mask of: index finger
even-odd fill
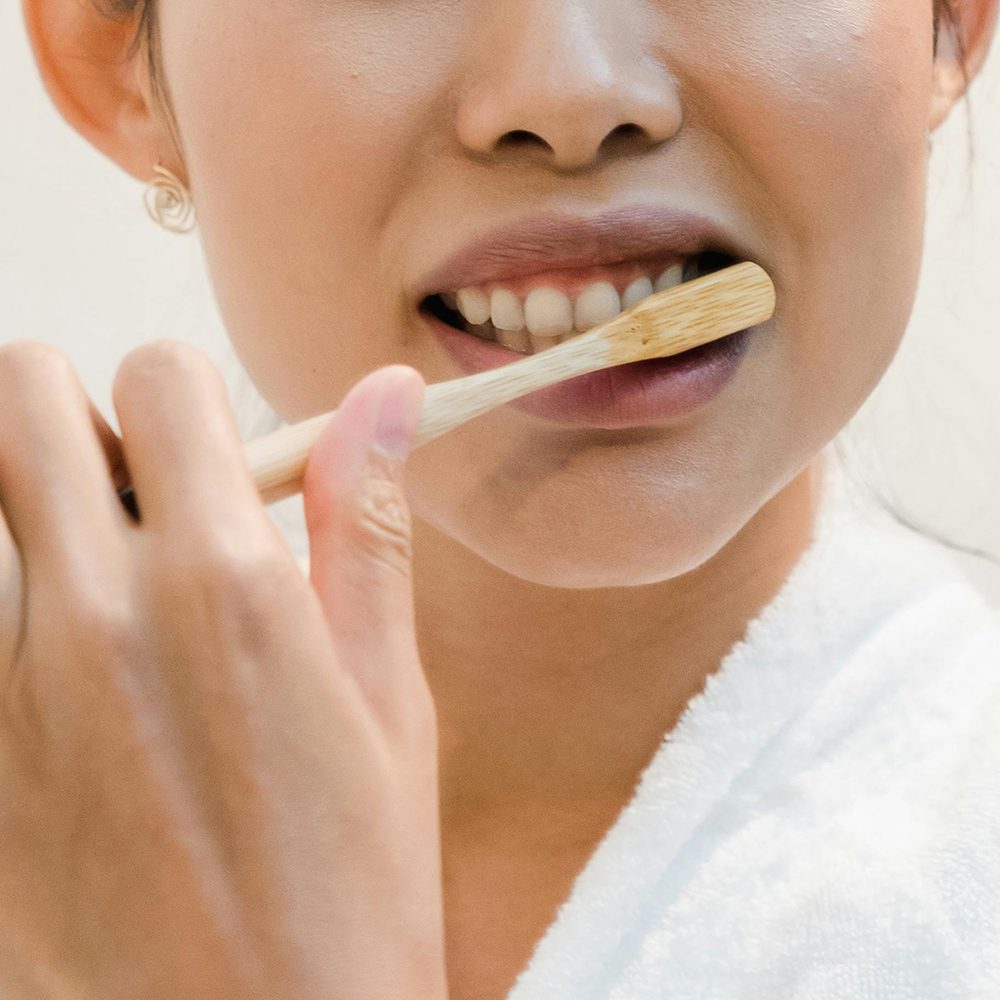
[[[226,526],[238,532],[274,530],[247,466],[243,445],[221,374],[201,351],[182,342],[160,341],[133,350],[122,362],[113,384],[113,399],[122,429],[122,447],[144,525],[156,530],[183,531],[199,539]]]
[[[111,550],[127,522],[112,488],[108,458],[116,450],[115,435],[99,415],[67,358],[50,346],[25,340],[0,347],[0,396],[6,403],[0,417],[0,505],[21,556],[42,569],[41,576],[61,576]]]

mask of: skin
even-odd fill
[[[432,697],[397,727],[435,730],[420,746],[421,792],[409,795],[393,834],[438,877],[439,903],[426,882],[397,875],[396,897],[442,907],[450,998],[502,997],[584,861],[623,804],[657,744],[805,550],[814,526],[823,449],[870,394],[896,352],[912,307],[921,256],[928,140],[967,84],[947,31],[933,57],[931,6],[904,0],[699,0],[695,3],[582,0],[405,0],[401,3],[161,0],[159,27],[167,106],[155,101],[141,58],[126,58],[132,23],[107,20],[76,0],[24,0],[26,20],[46,87],[69,122],[132,176],[145,181],[159,160],[192,188],[206,257],[227,329],[247,369],[274,409],[292,421],[335,407],[366,372],[402,362],[431,383],[461,375],[415,311],[421,277],[481,230],[536,210],[588,211],[638,202],[700,210],[731,228],[775,279],[779,310],[755,335],[735,381],[705,408],[666,427],[609,431],[564,428],[505,406],[424,447],[405,462],[405,495],[383,488],[388,527],[372,543],[320,488],[305,491],[313,559],[312,582],[336,648],[346,631],[357,648]],[[177,450],[159,461],[196,483],[213,465],[187,458],[207,413],[228,420],[218,386],[197,398],[197,421],[178,418],[181,385],[209,378],[202,364],[183,351],[184,363],[155,364],[148,443],[176,424]],[[997,0],[966,0],[959,9],[970,78],[979,70],[993,34]],[[27,470],[32,460],[56,415],[38,406],[4,440]],[[56,361],[6,352],[27,413],[33,387],[56,379]],[[330,913],[343,938],[392,926],[399,913],[384,899],[384,913]],[[335,455],[351,433],[346,422],[315,458],[313,484],[338,479]],[[197,640],[198,622],[170,632],[147,654],[159,672],[177,645]],[[53,524],[76,516],[62,497],[74,484],[48,469]],[[336,760],[315,779],[345,811],[352,803]],[[406,653],[381,648],[374,621],[409,629]],[[191,503],[183,507],[205,539],[228,529]],[[401,553],[395,587],[377,576],[385,550]],[[119,375],[123,398],[134,398],[142,354]],[[98,559],[71,531],[59,558]],[[279,634],[296,635],[294,606],[272,614]],[[129,460],[146,445],[119,411]],[[350,592],[355,621],[336,616],[331,592]],[[628,142],[601,142],[626,121],[643,129]],[[244,491],[242,515],[260,530],[259,511]],[[231,460],[239,445],[231,433],[216,445]],[[500,141],[515,128],[535,134],[533,141]],[[39,641],[59,642],[55,615]],[[422,997],[441,989],[423,969]],[[382,804],[405,800],[384,781]],[[226,830],[257,821],[234,811]],[[360,949],[358,988],[373,954]],[[315,718],[344,709],[327,697]],[[382,675],[365,691],[378,702]],[[249,912],[267,907],[248,891]],[[436,870],[438,824],[444,868]]]

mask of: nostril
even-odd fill
[[[530,131],[521,129],[516,129],[508,132],[501,137],[497,144],[499,149],[510,148],[514,149],[533,146],[542,148],[551,151],[550,145],[536,134]]]
[[[642,127],[635,123],[629,122],[618,126],[608,135],[607,139],[618,138],[626,138],[643,135],[645,131]]]
[[[616,145],[626,149],[631,145],[638,146],[647,141],[647,131],[642,127],[632,121],[618,126],[609,133],[601,143],[601,147],[606,150]]]

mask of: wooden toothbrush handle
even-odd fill
[[[768,318],[774,306],[773,288],[768,277],[756,264],[744,262],[651,297],[607,323],[537,354],[493,369],[426,386],[422,414],[413,445],[417,448],[454,428],[505,403],[536,390],[573,377],[642,358],[677,353]],[[309,453],[332,414],[332,410],[249,442],[245,447],[251,474],[265,503],[272,503],[299,492]],[[136,516],[134,496],[128,486],[119,492],[123,504]]]
[[[422,414],[414,440],[414,449],[505,403],[555,382],[607,366],[608,344],[602,341],[594,344],[605,355],[581,371],[573,364],[527,366],[527,362],[545,359],[556,347],[499,368],[426,386]],[[246,453],[252,475],[264,502],[270,504],[299,492],[309,452],[335,410],[278,430],[246,444]],[[523,365],[524,369],[515,374],[508,369]]]
[[[542,352],[494,369],[426,386],[422,414],[414,439],[414,449],[507,402],[560,381],[608,366],[612,350],[599,328]],[[335,410],[280,429],[246,445],[246,453],[251,472],[263,500],[269,504],[299,492],[309,452]]]

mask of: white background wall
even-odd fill
[[[42,89],[29,54],[17,0],[0,1],[0,342],[25,337],[54,343],[73,360],[100,408],[114,422],[109,386],[119,359],[135,344],[165,336],[191,341],[207,352],[226,373],[246,437],[266,427],[271,415],[245,378],[228,344],[204,273],[197,236],[177,237],[162,231],[149,220],[141,204],[142,187],[103,158],[63,123]],[[967,113],[956,114],[935,137],[924,275],[911,327],[888,373],[844,434],[857,471],[918,523],[964,544],[1000,554],[1000,322],[1000,104],[1000,53],[996,52],[970,95],[975,154],[971,170],[966,153]],[[974,581],[1000,606],[1000,570],[968,557],[957,557]],[[301,549],[300,504],[292,499],[273,510]]]

